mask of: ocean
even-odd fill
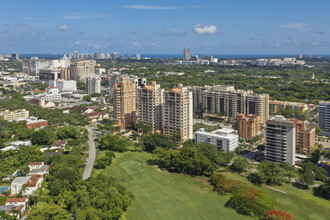
[[[211,55],[215,58],[228,59],[242,59],[263,58],[269,58],[290,57],[297,57],[298,54],[196,54],[200,58],[202,58],[206,56],[211,56]],[[182,54],[141,54],[141,58],[146,58],[144,57],[153,58],[165,59],[178,58],[183,58]],[[64,54],[20,54],[20,58],[29,58],[33,57],[44,58],[50,58],[54,59],[58,58],[62,58]],[[330,55],[320,54],[321,55],[315,54],[313,54],[313,57],[330,57]],[[122,55],[124,55],[126,59],[128,55],[132,57],[136,57],[136,54],[123,54],[119,54],[119,58]],[[308,55],[303,55],[304,59]]]

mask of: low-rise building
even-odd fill
[[[239,141],[239,137],[238,132],[232,129],[226,128],[219,129],[212,132],[206,132],[204,128],[201,128],[199,131],[195,132],[195,142],[198,143],[208,143],[214,145],[217,149],[222,150],[222,149],[228,151],[226,152],[233,151],[238,147]]]
[[[243,139],[249,140],[255,137],[260,134],[261,130],[261,117],[258,115],[250,115],[246,116],[243,114],[237,114],[236,119],[233,123],[233,129],[237,130],[240,138]]]
[[[5,211],[6,213],[7,214],[15,217],[18,219],[20,219],[22,215],[27,209],[28,198],[8,198],[6,201],[5,206],[0,206],[0,211]]]
[[[8,110],[0,111],[0,118],[2,118],[4,120],[12,122],[12,121],[21,119],[30,117],[29,116],[29,111],[28,111],[25,109],[20,109],[12,111]]]
[[[104,119],[108,119],[109,117],[108,113],[106,112],[94,112],[87,114],[87,117],[93,122],[102,121]]]
[[[49,165],[45,165],[44,162],[31,162],[33,163],[29,163],[28,166],[30,169],[30,173],[29,171],[28,176],[39,175],[48,175],[50,170],[50,166]]]

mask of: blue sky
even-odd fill
[[[75,51],[84,52],[94,52],[147,53],[173,54],[182,53],[182,49],[186,47],[191,48],[193,54],[330,54],[330,1],[326,0],[226,0],[168,0],[164,1],[152,0],[95,0],[91,1],[55,0],[0,0],[0,53],[63,53]]]

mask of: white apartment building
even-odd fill
[[[282,115],[277,115],[266,122],[266,160],[269,161],[281,163],[282,162],[286,162],[292,165],[296,164],[295,163],[296,141],[296,126],[295,122],[285,119]]]
[[[140,121],[144,123],[152,126],[152,132],[160,131],[162,128],[162,113],[163,97],[164,89],[160,89],[160,84],[156,84],[156,82],[152,80],[151,84],[144,87],[139,91],[140,93],[140,100],[139,104],[140,114]]]
[[[54,68],[65,67],[69,67],[71,62],[72,61],[65,56],[67,55],[64,55],[64,57],[60,59],[40,59],[37,57],[33,57],[30,59],[23,59],[22,62],[22,68],[24,73],[31,74],[39,74],[41,68],[42,69]]]
[[[61,100],[61,94],[60,94],[58,89],[54,87],[49,87],[46,89],[44,94],[36,95],[35,94],[34,99],[40,100],[43,96],[44,97],[44,101],[49,102],[49,101],[52,102],[60,102]]]
[[[90,76],[86,78],[86,92],[89,94],[97,93],[101,93],[101,79],[98,77],[94,77]]]
[[[221,150],[222,149],[227,151],[228,152],[233,151],[238,147],[239,141],[239,137],[238,132],[232,129],[226,128],[219,129],[212,132],[206,132],[204,128],[201,128],[199,131],[195,132],[195,142],[198,143],[208,143],[214,145],[217,149]]]
[[[193,134],[193,97],[192,92],[189,92],[187,87],[183,87],[183,84],[179,83],[178,86],[168,91],[164,92],[163,118],[162,119],[163,129],[163,133],[171,138],[173,138],[175,134],[180,134],[182,143],[183,142],[189,139],[193,139],[194,135]]]
[[[77,82],[73,80],[68,80],[60,79],[58,80],[53,80],[49,81],[49,87],[56,87],[60,92],[65,91],[77,91]]]
[[[95,76],[95,69],[96,61],[94,60],[78,60],[70,64],[70,79],[73,80],[77,81],[81,81],[85,82],[86,81],[86,77],[91,76]]]

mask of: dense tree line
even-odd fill
[[[165,168],[176,172],[189,174],[192,175],[210,175],[221,165],[228,163],[231,159],[233,155],[231,153],[227,153],[223,151],[218,151],[214,146],[210,144],[204,143],[193,144],[189,143],[184,145],[181,149],[169,149],[158,147],[154,152],[155,160],[159,167]]]

